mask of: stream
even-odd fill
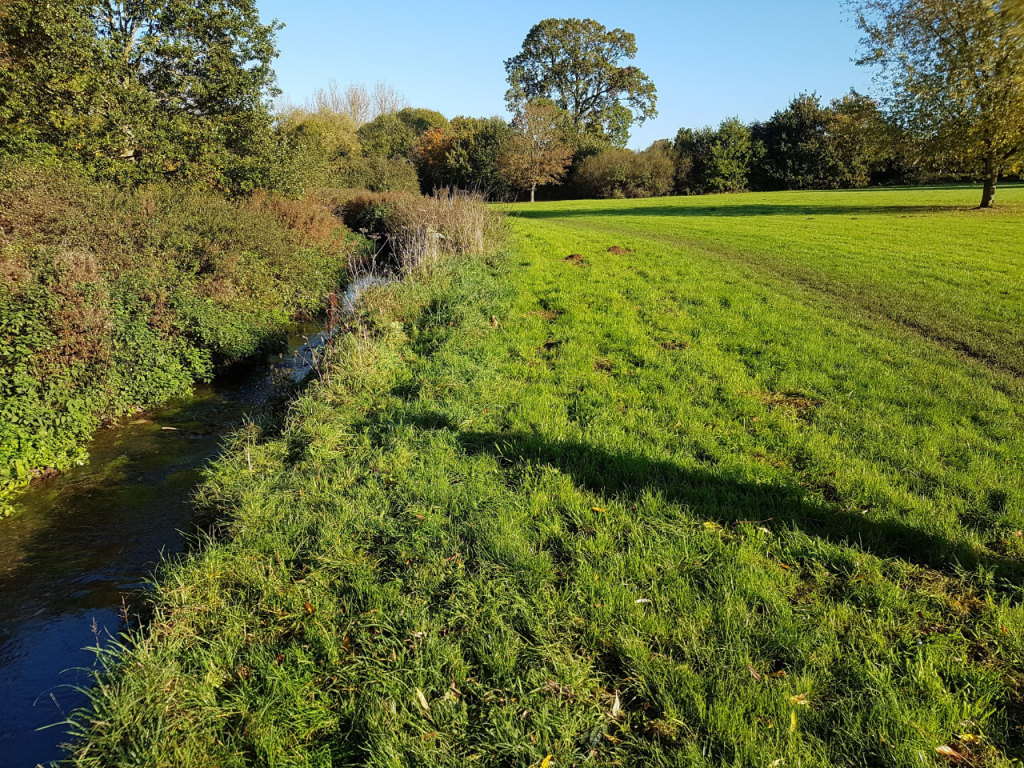
[[[0,522],[0,764],[5,768],[28,768],[62,759],[67,727],[54,726],[87,700],[70,686],[89,686],[96,655],[87,648],[110,643],[123,628],[122,603],[148,588],[148,580],[159,559],[181,553],[193,525],[192,495],[201,479],[202,468],[220,452],[223,436],[237,427],[272,395],[277,377],[288,376],[299,382],[310,372],[315,349],[325,341],[318,325],[298,326],[286,353],[270,357],[267,364],[233,370],[209,385],[197,385],[190,397],[178,399],[151,413],[98,432],[90,445],[90,463],[30,489],[17,500],[17,515]]]

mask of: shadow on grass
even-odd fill
[[[525,462],[550,465],[572,478],[575,484],[592,492],[627,503],[638,501],[645,491],[657,492],[669,501],[686,506],[695,517],[727,525],[745,520],[775,527],[798,528],[808,534],[836,544],[847,545],[884,558],[897,558],[929,568],[948,570],[955,566],[971,569],[982,566],[995,572],[998,577],[1019,580],[1024,574],[1024,564],[1009,558],[979,552],[967,542],[958,542],[893,519],[872,519],[809,495],[806,487],[757,484],[733,479],[710,471],[681,469],[678,465],[633,453],[613,452],[580,442],[553,442],[531,433],[460,433],[457,438],[467,454],[492,454],[507,466]]]
[[[901,205],[867,205],[833,206],[789,204],[736,204],[715,205],[713,200],[708,200],[707,204],[693,205],[623,205],[618,207],[546,210],[515,210],[512,215],[528,219],[553,219],[642,216],[697,218],[731,218],[781,216],[805,217],[828,216],[847,216],[852,217],[884,214],[891,215],[919,215],[972,210],[971,206]]]

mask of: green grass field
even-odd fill
[[[80,728],[76,764],[84,766],[899,766],[950,765],[1007,766],[1024,757],[1024,389],[1021,372],[1024,189],[1007,188],[996,213],[970,211],[974,190],[902,190],[560,203],[514,207],[508,254],[374,291],[363,315],[364,329],[339,343],[329,377],[296,400],[281,433],[244,430],[210,473],[202,498],[221,519],[215,540],[162,574],[154,621],[110,667]]]

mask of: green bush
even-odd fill
[[[678,132],[673,148],[676,157],[677,185],[680,192],[696,194],[738,192],[746,190],[752,166],[757,156],[757,148],[752,139],[751,130],[736,117],[722,122],[717,131],[708,127],[698,130],[682,129]]]
[[[211,377],[217,365],[242,359],[279,345],[293,316],[318,313],[325,295],[342,281],[352,241],[323,202],[291,199],[261,193],[235,203],[212,191],[184,190],[161,185],[125,192],[69,174],[16,167],[0,169],[0,504],[40,469],[62,470],[86,459],[82,444],[102,421],[160,403]]]
[[[612,149],[585,159],[576,173],[575,183],[585,196],[598,198],[640,198],[670,195],[674,185],[675,167],[670,154],[658,145],[639,153],[626,149]]]

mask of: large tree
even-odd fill
[[[255,0],[68,0],[56,4],[14,0],[5,4],[0,21],[0,56],[4,63],[1,121],[23,133],[30,124],[36,136],[65,152],[76,153],[103,171],[140,177],[169,174],[197,181],[221,182],[231,160],[247,157],[270,138],[270,115],[265,100],[276,93],[271,63],[277,54],[275,35],[279,25],[261,23]]]
[[[630,127],[656,116],[657,93],[653,81],[639,69],[622,63],[637,56],[636,36],[621,29],[608,30],[596,21],[571,19],[546,19],[530,29],[519,54],[505,62],[509,85],[506,100],[510,111],[516,111],[526,102],[537,99],[551,99],[568,117],[568,127],[572,133],[604,136],[615,146],[626,146]]]
[[[535,202],[535,193],[538,186],[561,182],[572,160],[573,152],[565,143],[560,127],[560,112],[554,105],[532,102],[524,105],[513,121],[514,135],[504,143],[497,164],[503,177],[511,187],[524,190],[529,189],[531,202]]]
[[[985,181],[981,208],[992,207],[1000,175],[1019,168],[1024,157],[1024,25],[1020,0],[849,0],[858,22],[866,35],[862,43],[865,53],[859,64],[879,66],[889,83],[884,103],[905,129],[920,142],[924,157],[941,169],[978,175]]]

